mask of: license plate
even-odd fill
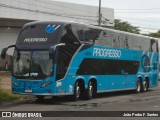
[[[33,91],[31,90],[25,90],[25,92],[30,93]]]

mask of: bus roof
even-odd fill
[[[117,33],[121,34],[125,34],[137,37],[142,37],[150,39],[153,39],[158,41],[158,38],[151,37],[139,34],[131,33],[123,31],[111,29],[112,28],[108,28],[97,26],[91,25],[83,23],[80,23],[72,21],[34,21],[36,22],[31,22],[24,25],[23,27],[29,26],[37,24],[53,24],[53,23],[57,24],[55,23],[60,24],[64,24],[62,25],[71,24],[77,24],[87,26],[91,28],[105,30]]]

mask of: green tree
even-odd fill
[[[136,27],[132,25],[125,21],[122,21],[118,19],[115,19],[114,22],[114,29],[128,32],[138,34],[140,34],[140,30],[139,27]]]
[[[160,30],[156,31],[158,32],[148,34],[148,36],[160,38]]]

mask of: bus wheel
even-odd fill
[[[138,79],[137,82],[136,92],[138,93],[142,92],[142,83],[140,79]]]
[[[148,91],[148,86],[149,88],[148,83],[148,81],[145,79],[143,83],[143,91],[146,92]]]
[[[77,81],[75,85],[74,90],[73,100],[76,101],[80,98],[81,92],[81,87],[78,81]]]
[[[40,102],[42,102],[44,100],[44,96],[40,96],[42,95],[38,96],[35,97],[37,97],[37,101]]]
[[[93,82],[91,80],[88,85],[88,87],[86,91],[86,99],[91,99],[93,97],[94,89]]]

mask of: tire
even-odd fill
[[[51,104],[54,104],[55,102],[55,97],[53,95],[50,100]]]
[[[138,93],[142,92],[143,86],[142,88],[142,83],[140,79],[138,79],[137,82],[136,87],[137,85],[136,89],[136,93]]]
[[[81,91],[81,87],[79,82],[78,81],[75,83],[74,92],[73,99],[74,101],[78,101],[80,99]]]
[[[148,85],[148,80],[145,79],[143,83],[143,91],[146,92],[148,91],[149,85],[148,87],[149,83]]]
[[[44,96],[40,96],[42,95],[38,96],[35,97],[37,97],[37,101],[40,102],[42,102],[44,100]]]
[[[93,98],[94,94],[94,85],[92,81],[91,80],[88,84],[88,87],[85,94],[86,97],[85,98],[89,100],[89,99]]]

